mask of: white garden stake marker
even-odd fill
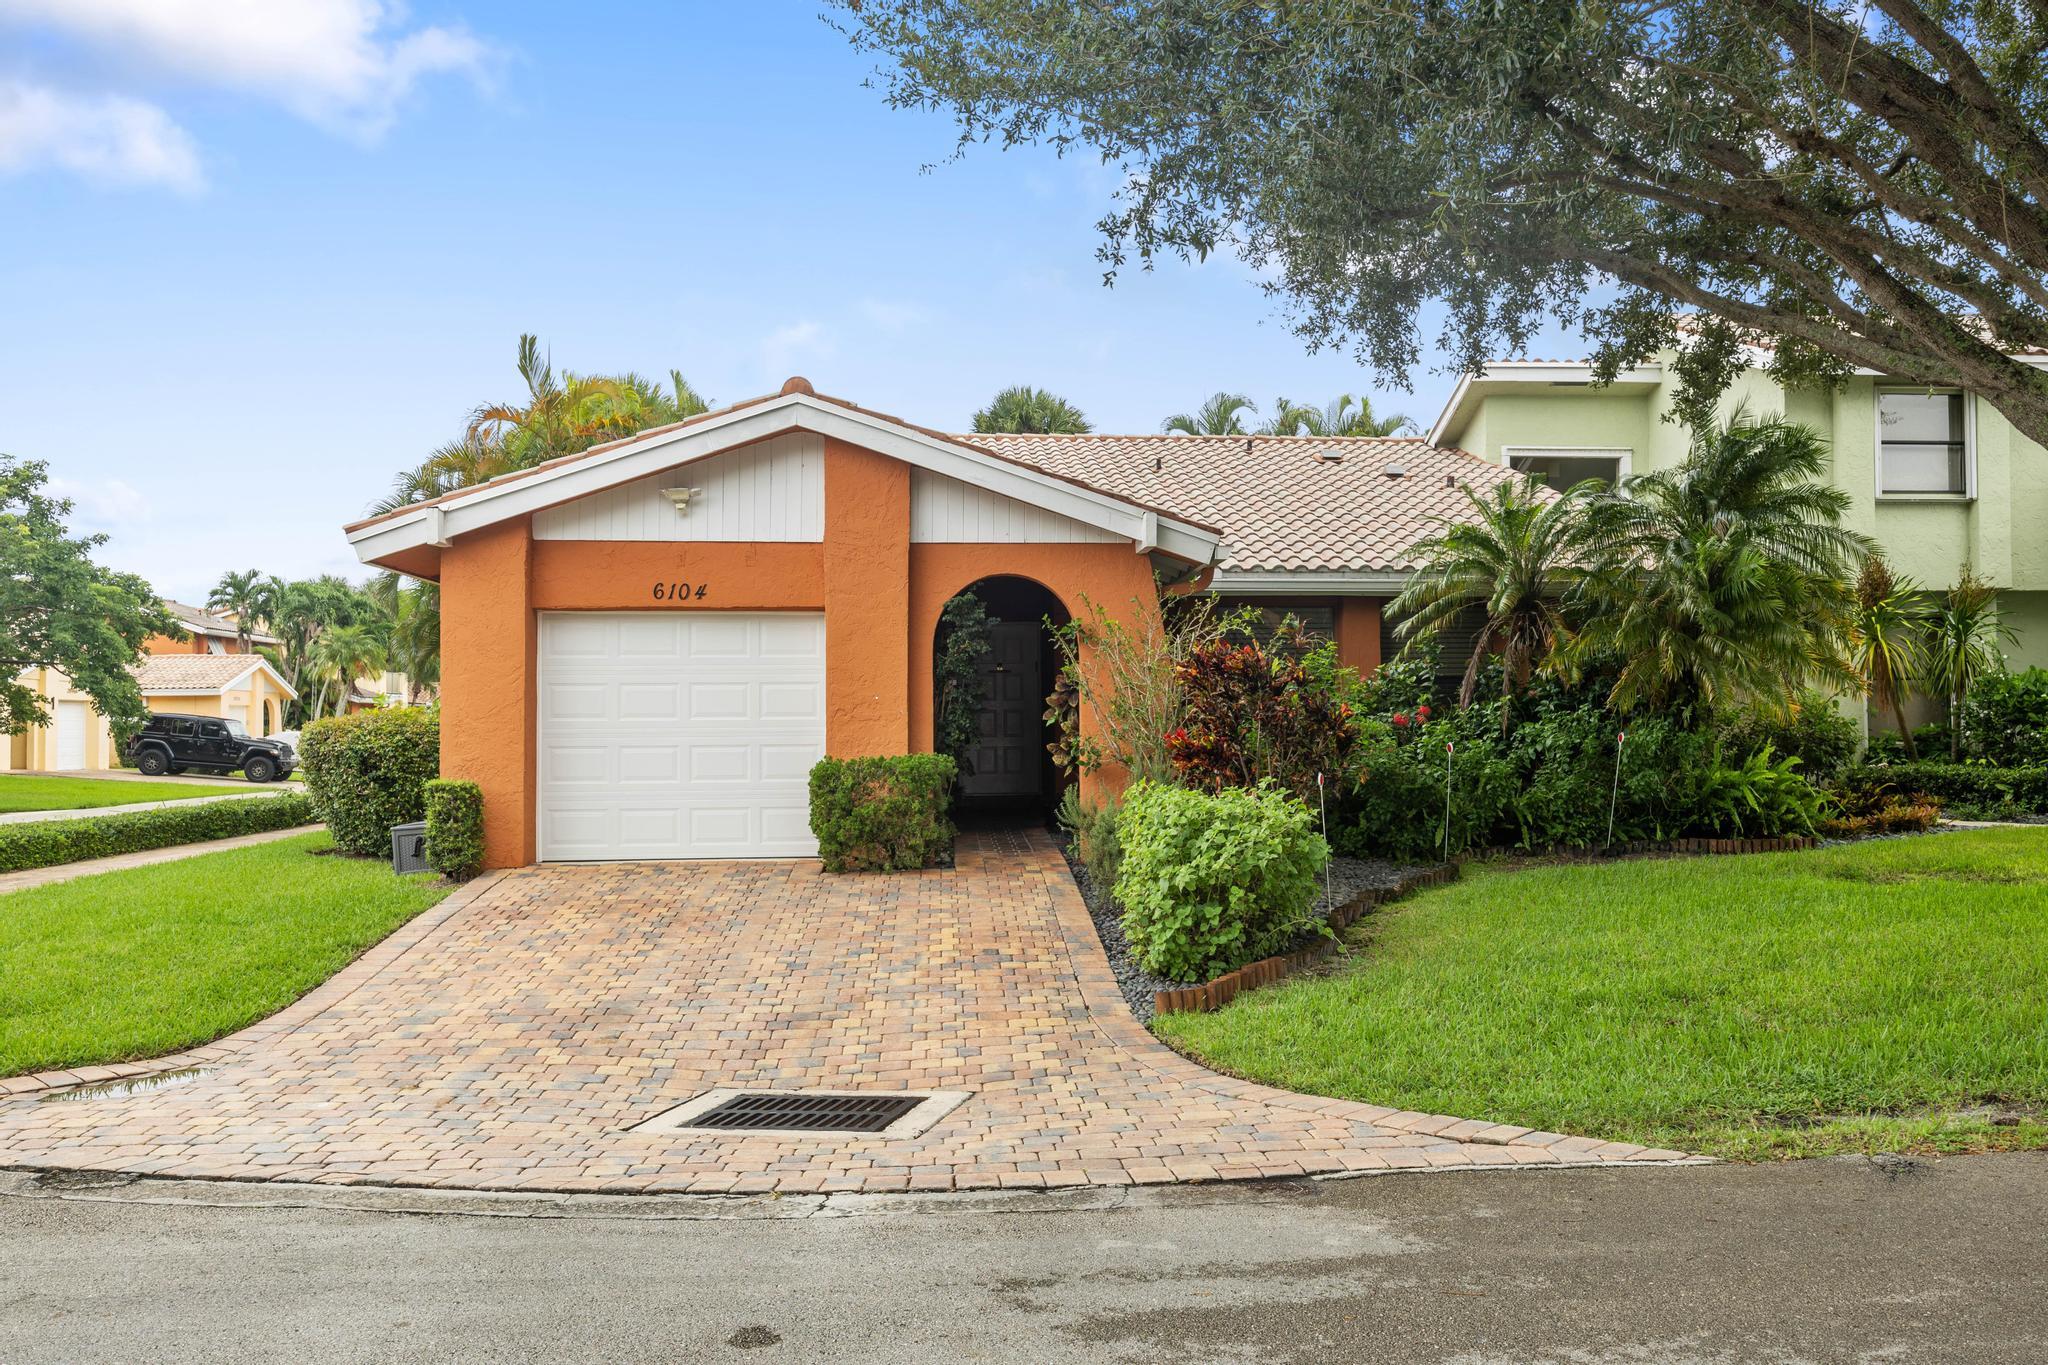
[[[1610,801],[1610,815],[1607,833],[1607,846],[1611,850],[1613,846],[1613,839],[1616,807],[1618,802],[1618,785],[1626,734],[1624,730],[1617,733],[1617,746],[1613,788]]]
[[[1448,863],[1448,847],[1451,828],[1452,790],[1452,756],[1455,742],[1446,741],[1446,795],[1442,861]]]
[[[1324,774],[1319,771],[1316,775],[1319,797],[1320,817],[1323,835],[1327,844],[1327,798]],[[1329,862],[1325,863],[1325,898],[1324,911],[1326,915],[1334,909],[1331,899],[1331,875]]]

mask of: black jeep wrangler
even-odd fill
[[[288,777],[297,763],[293,747],[284,741],[251,737],[239,720],[207,716],[156,713],[152,715],[126,749],[126,756],[143,775],[154,776],[191,770],[220,774],[238,769],[252,782],[267,782]]]

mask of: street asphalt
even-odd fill
[[[1917,1161],[1848,1159],[1781,1165],[1478,1173],[1004,1196],[741,1199],[477,1197],[0,1173],[0,1360],[425,1360],[896,1361],[1555,1362],[1565,1364],[2048,1361],[2048,1153]]]

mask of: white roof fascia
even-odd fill
[[[1242,596],[1288,596],[1311,595],[1351,596],[1393,596],[1407,586],[1411,573],[1399,571],[1218,571],[1211,582],[1210,591]]]
[[[802,394],[790,394],[673,431],[653,434],[602,453],[493,487],[485,484],[468,496],[359,528],[347,537],[361,560],[369,561],[408,549],[447,543],[459,535],[795,429],[847,441],[913,465],[1033,505],[1136,542],[1143,542],[1149,516],[1157,519],[1157,549],[1201,565],[1215,562],[1219,538],[1215,533],[1153,513],[1140,506],[914,430],[885,419]]]

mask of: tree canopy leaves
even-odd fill
[[[1584,329],[1603,375],[1676,345],[1693,420],[1740,367],[1758,358],[1785,382],[1835,381],[1856,367],[1979,392],[2036,442],[2048,443],[2048,376],[2007,353],[2048,344],[2048,7],[2039,0],[1525,0],[1488,5],[1404,0],[1111,0],[1079,6],[1016,0],[836,0],[853,43],[882,57],[881,83],[892,105],[952,113],[962,141],[1091,150],[1123,171],[1123,190],[1102,223],[1105,268],[1232,250],[1269,274],[1311,343],[1350,342],[1362,359],[1404,383],[1425,342],[1418,320],[1442,305],[1441,347],[1465,370],[1519,351],[1549,318]]]
[[[91,556],[106,541],[105,535],[71,536],[66,525],[73,504],[45,493],[46,465],[0,454],[0,733],[15,734],[50,721],[47,699],[20,679],[25,671],[41,667],[60,669],[122,736],[140,727],[147,710],[131,666],[140,659],[144,641],[153,634],[182,635],[182,630],[143,578],[97,565]]]

